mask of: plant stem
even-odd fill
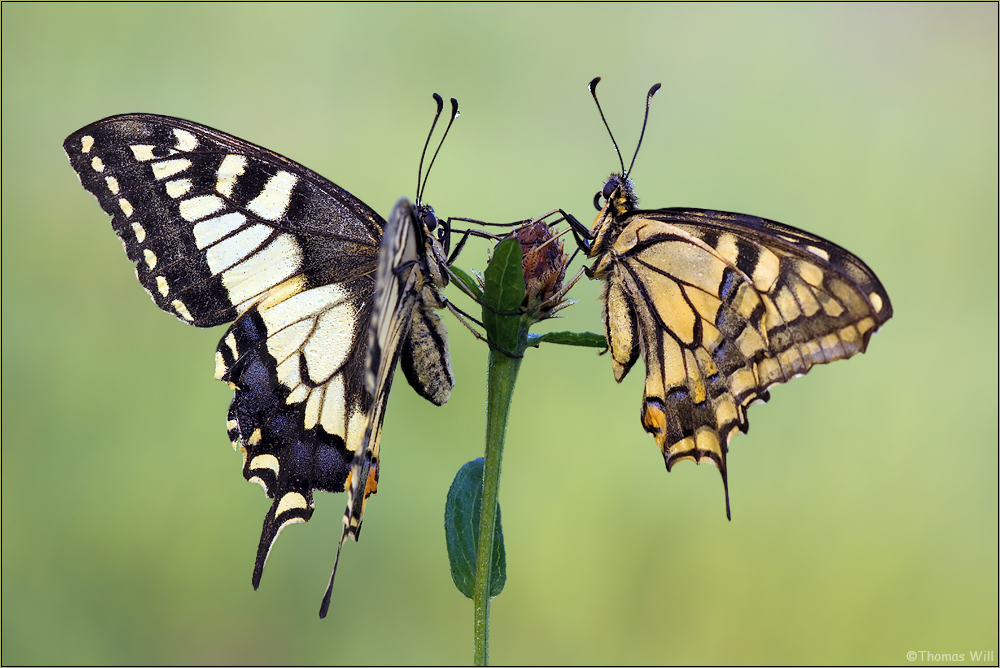
[[[489,354],[487,382],[487,421],[483,492],[477,555],[477,570],[474,591],[474,664],[478,666],[488,666],[490,596],[493,546],[500,474],[505,435],[515,383],[522,359],[512,357],[491,347]],[[519,347],[518,354],[523,354],[526,337],[522,336]]]

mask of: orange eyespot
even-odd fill
[[[653,436],[658,446],[663,450],[665,441],[666,419],[666,415],[662,405],[658,402],[647,400],[645,404],[645,408],[642,419],[643,426],[648,433]]]
[[[377,492],[377,478],[375,474],[375,471],[371,471],[367,479],[364,493],[364,497],[367,498],[368,496]]]

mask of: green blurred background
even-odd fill
[[[151,306],[95,200],[81,188],[60,148],[66,134],[107,115],[141,110],[189,118],[276,150],[322,173],[387,215],[397,197],[414,194],[418,155],[432,115],[431,92],[459,98],[463,112],[438,160],[427,193],[439,213],[505,222],[563,207],[590,224],[593,195],[618,163],[585,85],[600,74],[604,108],[625,154],[636,144],[647,87],[663,82],[633,177],[645,206],[705,206],[761,215],[816,232],[854,251],[875,269],[892,297],[896,314],[861,357],[820,369],[773,391],[771,403],[751,410],[753,429],[735,440],[729,462],[734,519],[726,522],[720,478],[713,467],[681,464],[670,475],[638,419],[643,374],[639,366],[617,387],[608,360],[589,350],[553,346],[527,353],[512,409],[501,489],[509,582],[493,605],[492,660],[500,663],[901,663],[909,650],[947,654],[998,649],[997,5],[972,5],[202,5],[3,4],[2,9],[2,659],[4,663],[463,663],[471,660],[472,605],[451,584],[443,532],[444,496],[457,468],[483,451],[485,348],[449,319],[457,386],[449,404],[437,410],[399,380],[386,413],[380,493],[368,506],[363,540],[345,548],[330,618],[316,617],[338,536],[344,495],[319,495],[313,522],[282,532],[257,593],[249,583],[266,498],[243,480],[223,427],[231,391],[212,379],[214,347],[223,330],[188,329]],[[597,285],[580,284],[576,304],[554,328],[601,331]],[[486,246],[472,244],[459,265],[484,268]]]

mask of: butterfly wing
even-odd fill
[[[383,220],[361,201],[312,171],[280,155],[205,126],[165,116],[132,114],[111,117],[90,125],[69,136],[63,146],[84,187],[96,196],[135,265],[137,277],[157,305],[186,323],[205,327],[235,321],[220,341],[216,356],[216,377],[235,389],[227,426],[234,447],[244,455],[243,476],[260,484],[274,501],[265,518],[252,580],[257,588],[267,554],[283,525],[309,520],[313,507],[312,490],[344,491],[353,455],[364,439],[372,399],[364,384],[364,355]]]
[[[814,365],[847,358],[864,351],[871,335],[893,315],[890,299],[876,276],[860,259],[830,241],[779,223],[741,214],[691,209],[663,209],[632,212],[602,262],[606,283],[605,323],[616,379],[621,380],[641,354],[646,363],[647,375],[641,413],[643,427],[654,437],[664,456],[668,470],[676,461],[708,459],[718,466],[725,484],[728,443],[737,430],[748,431],[746,410],[753,401],[767,401],[769,387],[805,373]]]
[[[369,322],[364,381],[372,400],[367,419],[363,445],[355,451],[347,487],[348,499],[343,521],[343,530],[333,571],[320,610],[321,618],[327,614],[341,548],[348,537],[358,540],[367,499],[377,490],[380,441],[383,419],[395,368],[403,350],[419,351],[420,361],[402,365],[408,379],[419,393],[438,405],[447,402],[454,381],[450,366],[445,328],[433,310],[443,305],[437,289],[445,284],[438,269],[441,256],[416,213],[415,206],[402,197],[395,206],[386,226],[379,250],[372,312]]]
[[[364,203],[314,172],[275,153],[213,129],[180,119],[146,114],[132,114],[105,118],[78,131],[66,139],[64,148],[84,187],[93,194],[109,215],[130,259],[136,262],[137,277],[158,306],[190,324],[209,327],[231,321],[263,293],[281,285],[285,293],[301,284],[320,285],[352,279],[372,272],[384,221]]]

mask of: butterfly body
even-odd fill
[[[446,404],[454,383],[447,346],[447,333],[439,317],[434,311],[445,307],[445,300],[439,291],[448,284],[445,252],[424,221],[429,208],[414,205],[407,198],[401,198],[394,207],[380,244],[373,301],[374,306],[369,325],[365,372],[365,387],[375,402],[372,413],[382,417],[396,366],[399,362],[410,384],[417,392],[436,405]],[[379,450],[382,421],[380,417],[369,421],[364,437],[364,448],[356,449],[348,489],[348,504],[344,519],[346,536],[358,539],[366,498],[377,489]]]
[[[873,272],[858,257],[820,237],[770,220],[742,214],[687,208],[640,210],[630,180],[614,173],[596,199],[606,199],[590,231],[589,255],[594,261],[587,274],[604,282],[604,320],[615,379],[621,381],[641,355],[647,369],[640,419],[661,450],[668,470],[679,460],[711,461],[721,472],[726,489],[727,516],[729,512],[726,458],[731,437],[748,429],[747,409],[753,402],[769,400],[768,388],[807,372],[813,366],[863,353],[872,334],[893,315],[888,295]]]
[[[253,573],[255,589],[274,541],[283,526],[311,519],[314,491],[362,491],[348,507],[352,537],[357,538],[366,499],[377,487],[379,440],[392,371],[401,354],[408,379],[421,394],[439,405],[447,400],[452,381],[445,330],[432,311],[444,302],[438,291],[446,283],[439,264],[444,252],[429,228],[436,220],[431,209],[400,201],[388,223],[366,204],[320,175],[276,153],[208,127],[186,120],[150,114],[129,114],[102,119],[68,136],[63,146],[84,187],[97,197],[136,268],[136,276],[158,307],[187,324],[208,327],[232,322],[216,349],[215,378],[227,382],[235,393],[226,424],[233,447],[243,455],[243,477],[260,484],[273,502],[265,517]],[[412,361],[414,350],[423,351],[420,364]]]

